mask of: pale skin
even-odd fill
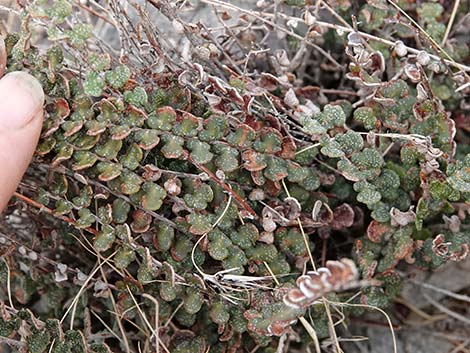
[[[18,185],[31,160],[41,132],[43,117],[44,94],[39,83],[31,76],[22,72],[13,72],[0,79],[0,212],[4,210]]]

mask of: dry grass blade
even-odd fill
[[[398,351],[396,338],[395,333],[392,322],[389,315],[383,310],[377,307],[371,306],[372,305],[360,304],[344,303],[331,301],[324,299],[325,302],[326,300],[329,304],[334,305],[341,307],[359,307],[377,311],[381,313],[386,319],[392,335],[393,351],[393,353],[397,353]]]
[[[76,295],[73,299],[69,307],[66,311],[62,317],[60,321],[62,323],[68,315],[70,311],[74,308],[78,301],[80,297],[94,276],[99,270],[100,272],[101,267],[111,259],[115,254],[115,252],[114,252],[101,263],[97,264],[90,274],[89,274]],[[73,328],[73,321],[72,319],[71,325]]]
[[[445,33],[441,42],[442,47],[444,45],[445,45],[453,25],[458,9],[460,5],[460,0],[455,0],[451,15],[448,22]]]
[[[11,288],[11,274],[9,265],[6,260],[6,259],[2,257],[2,259],[1,259],[4,263],[7,269],[7,293],[10,307],[13,309],[15,309],[13,304]]]
[[[470,325],[470,319],[445,307],[445,306],[439,303],[428,295],[428,294],[423,291],[422,290],[422,294],[427,301],[432,305],[444,313],[467,325]]]
[[[146,315],[142,310],[140,307],[140,305],[137,301],[131,290],[130,290],[128,286],[126,286],[127,289],[135,305],[135,306],[139,313],[147,328],[152,332],[153,332],[156,337],[156,338],[160,344],[164,348],[165,352],[170,353],[168,349],[164,346],[158,334],[158,315],[156,315],[156,324],[155,328],[151,325]],[[154,299],[152,297],[152,302],[154,302],[155,303]],[[157,343],[157,350],[159,346]]]
[[[218,6],[229,9],[232,11],[240,12],[250,16],[254,17],[260,21],[275,28],[284,33],[294,38],[303,42],[312,47],[320,53],[330,61],[336,68],[341,69],[344,67],[336,61],[331,55],[319,46],[294,32],[285,28],[270,20],[264,18],[262,13],[246,10],[232,4],[217,0],[202,0],[203,3],[212,4],[210,5]]]
[[[387,0],[390,4],[408,19],[432,44],[435,48],[447,58],[446,60],[443,60],[447,63],[452,63],[452,65],[459,68],[463,70],[463,69],[460,65],[456,63],[452,57],[448,54],[446,50],[442,48],[442,46],[437,43],[418,23],[411,17],[399,6],[393,1],[391,0]],[[469,71],[468,70],[464,70],[465,74],[467,78],[470,78],[468,74],[465,71]]]
[[[123,339],[117,335],[114,331],[94,310],[90,310],[91,312],[101,323],[114,337],[123,343],[124,343]]]
[[[155,306],[155,326],[153,330],[153,334],[155,337],[155,342],[156,352],[158,353],[160,352],[159,341],[159,304],[157,300],[153,297],[149,295],[145,292],[142,296],[153,302]],[[166,348],[165,351],[169,351]]]
[[[112,303],[116,319],[117,324],[121,334],[121,339],[123,343],[126,350],[126,353],[130,353],[131,349],[127,338],[126,332],[122,323],[121,317],[119,316],[115,299],[113,294],[111,288],[108,288],[109,295]],[[101,267],[100,265],[100,269],[102,277],[104,282],[109,286],[108,280],[105,272],[102,265]],[[98,257],[98,262],[101,264],[100,254]],[[99,252],[96,253],[99,254]]]
[[[464,294],[459,294],[436,286],[431,284],[418,281],[414,279],[409,279],[409,281],[422,287],[428,289],[438,292],[455,299],[469,303],[470,303],[470,297]]]
[[[469,345],[470,345],[470,339],[468,339],[462,342],[462,343],[458,345],[451,351],[448,353],[457,353],[463,351],[463,349]]]
[[[299,319],[302,324],[312,339],[313,340],[316,353],[321,353],[321,350],[319,342],[318,337],[315,330],[309,322],[303,316],[299,318]]]

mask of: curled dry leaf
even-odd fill
[[[274,235],[272,232],[268,232],[265,231],[261,232],[257,241],[262,242],[268,244],[273,244],[274,242]]]
[[[334,214],[328,204],[325,203],[321,206],[323,206],[320,211],[318,217],[318,219],[321,223],[326,224],[331,224],[329,223],[333,222],[334,216]]]
[[[147,181],[157,181],[161,178],[162,173],[161,169],[156,166],[151,164],[148,164],[143,167],[144,171],[142,175],[143,179]]]
[[[277,226],[274,220],[273,219],[273,215],[266,206],[263,210],[262,224],[264,231],[269,232],[273,232],[276,230]]]
[[[410,223],[414,222],[416,219],[416,215],[414,211],[413,212],[412,207],[407,211],[406,212],[402,212],[393,206],[390,211],[391,221],[391,225],[395,227],[398,226],[405,226]]]
[[[170,178],[164,183],[164,187],[168,194],[172,196],[176,196],[180,194],[181,192],[182,183],[180,179],[176,178]]]
[[[331,224],[331,227],[336,230],[342,229],[346,228],[351,227],[354,222],[354,218],[355,216],[354,211],[350,205],[345,203],[335,208],[333,212],[333,220]]]
[[[298,288],[291,289],[283,298],[285,304],[291,307],[298,308],[305,308],[309,306],[315,301],[330,292],[336,292],[356,286],[358,279],[358,271],[354,262],[348,258],[344,258],[339,261],[327,261],[326,266],[318,269],[317,271],[311,271],[304,275],[299,277],[296,282]]]
[[[253,189],[249,196],[249,199],[252,201],[257,201],[264,200],[266,197],[265,193],[262,189],[256,188],[257,189]]]
[[[6,68],[7,53],[6,52],[5,43],[2,36],[0,34],[0,77],[2,77],[4,72]]]
[[[449,230],[453,233],[456,233],[460,231],[461,222],[458,216],[457,215],[453,215],[450,217],[448,217],[444,215],[443,218],[444,221]]]
[[[417,56],[417,61],[420,65],[425,66],[429,64],[431,59],[429,54],[425,51],[420,51]]]
[[[271,74],[267,73],[262,73],[259,78],[258,83],[259,87],[261,87],[269,91],[273,91],[276,90],[281,83],[279,79],[275,76]]]
[[[414,83],[416,83],[420,81],[421,79],[421,73],[420,71],[415,65],[411,64],[407,64],[404,69],[406,76]]]
[[[395,51],[398,56],[402,57],[407,55],[408,51],[406,45],[401,41],[396,41],[395,46]]]
[[[318,221],[320,212],[322,205],[323,204],[321,200],[317,200],[315,203],[311,214],[313,222],[314,221]]]
[[[286,93],[284,98],[284,102],[288,107],[293,108],[297,107],[299,105],[299,101],[293,89],[291,87]]]
[[[301,206],[298,200],[292,197],[288,197],[283,201],[286,203],[286,207],[284,209],[284,213],[286,218],[290,220],[297,219],[300,215],[301,210]]]
[[[438,256],[442,258],[449,259],[453,261],[460,261],[464,259],[469,255],[470,249],[469,245],[464,243],[460,245],[460,249],[451,251],[452,246],[452,242],[446,241],[445,235],[439,234],[432,240],[432,251]]]
[[[451,253],[450,260],[455,261],[461,261],[465,259],[468,255],[470,251],[470,248],[468,244],[462,244],[461,247],[460,251],[456,251]]]
[[[359,34],[355,32],[350,32],[347,37],[348,41],[348,45],[355,47],[356,46],[362,46],[362,40]]]
[[[367,229],[367,236],[369,240],[375,243],[379,243],[382,242],[384,234],[391,230],[390,226],[384,223],[381,223],[375,220],[372,220]]]
[[[446,257],[448,254],[451,243],[447,242],[445,242],[445,237],[443,234],[439,234],[433,239],[432,244],[432,249],[434,253],[440,257]]]
[[[423,83],[419,82],[416,87],[417,91],[417,100],[418,102],[422,102],[427,99],[428,99],[428,94],[426,89]]]
[[[54,274],[55,276],[55,281],[59,283],[60,282],[66,281],[68,279],[67,274],[67,272],[68,266],[64,264],[60,263],[58,264],[57,265],[57,269]]]
[[[287,52],[283,49],[278,49],[280,50],[276,50],[275,54],[275,58],[276,58],[278,63],[282,66],[287,67],[290,65],[290,60],[289,60]]]

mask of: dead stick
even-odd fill
[[[33,206],[59,219],[64,221],[70,225],[77,227],[77,222],[72,219],[66,216],[56,214],[53,210],[36,201],[33,200],[17,192],[16,191],[13,195],[18,198],[32,206]],[[96,229],[89,227],[83,229],[94,235],[98,235],[99,232]]]
[[[240,195],[239,195],[231,188],[225,183],[218,178],[214,173],[204,166],[197,163],[188,155],[187,157],[189,161],[199,169],[206,173],[212,180],[220,186],[227,192],[232,195],[233,198],[248,212],[255,218],[253,219],[259,219],[259,217],[255,211],[250,207],[246,201],[242,199]]]

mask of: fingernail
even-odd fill
[[[44,93],[40,84],[34,77],[24,72],[13,72],[8,74],[0,80],[0,123],[3,128],[14,129],[18,129],[26,125],[37,116],[44,103]]]

